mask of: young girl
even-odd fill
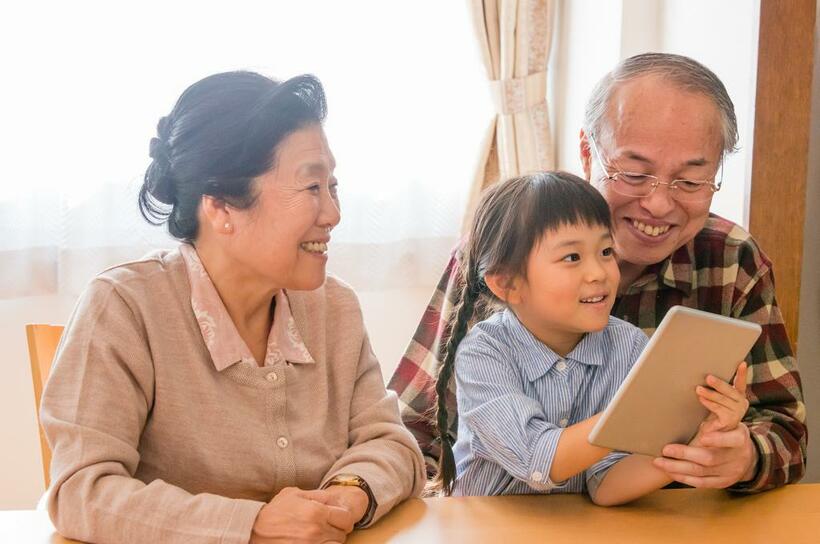
[[[652,457],[617,452],[589,444],[586,437],[648,341],[639,328],[609,315],[617,294],[620,274],[613,250],[609,209],[601,195],[585,181],[567,173],[545,173],[507,180],[490,188],[480,202],[461,263],[460,301],[455,310],[452,331],[437,384],[439,398],[437,418],[442,448],[436,485],[447,494],[474,495],[587,492],[596,504],[609,505],[627,502],[672,482],[670,475],[654,466]],[[745,397],[746,363],[740,365],[733,386],[709,376],[708,387],[699,387],[696,394],[711,412],[693,443],[706,431],[737,426],[749,405]],[[446,387],[454,372],[457,386],[458,439],[453,447],[445,401]],[[467,330],[478,304],[502,303],[506,308]]]

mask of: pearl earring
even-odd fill
[[[232,229],[232,225],[228,222],[227,221],[224,225],[224,229],[226,232],[230,232]]]

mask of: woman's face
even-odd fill
[[[231,256],[255,276],[277,289],[311,290],[320,287],[325,281],[327,254],[330,232],[341,220],[337,191],[337,181],[333,175],[335,161],[321,125],[310,125],[290,134],[279,144],[273,167],[255,180],[255,190],[259,192],[256,204],[247,210],[232,210],[234,236],[230,248]]]

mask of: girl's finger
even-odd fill
[[[696,389],[696,393],[699,398],[704,398],[718,404],[722,405],[731,410],[737,410],[743,403],[744,398],[739,396],[736,391],[737,398],[731,398],[727,396],[706,387],[698,386]]]
[[[741,362],[738,368],[735,376],[733,382],[733,386],[737,391],[745,396],[746,387],[747,383],[747,378],[748,366],[746,362]]]
[[[720,405],[705,399],[699,398],[700,402],[712,413],[719,424],[718,428],[731,428],[738,423],[740,419],[735,412],[731,411]]]
[[[712,375],[708,375],[706,378],[706,383],[711,389],[736,401],[740,401],[745,395],[739,391],[732,385]]]

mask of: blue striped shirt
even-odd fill
[[[455,363],[458,410],[458,438],[454,448],[457,475],[453,495],[489,495],[555,493],[577,493],[596,488],[609,468],[627,453],[613,452],[585,471],[563,482],[551,482],[548,476],[562,429],[588,418],[605,408],[648,341],[646,335],[635,326],[612,316],[604,330],[586,334],[575,348],[565,357],[561,357],[533,336],[520,322],[512,311],[505,310],[475,325],[459,345]]]

